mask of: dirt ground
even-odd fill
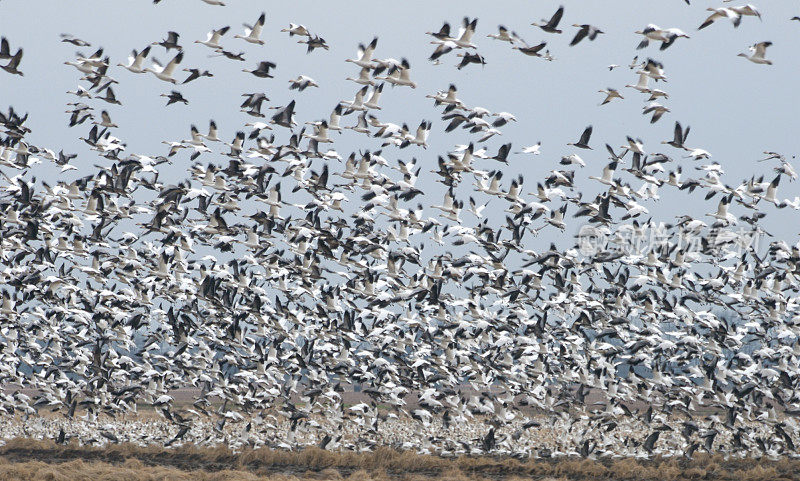
[[[57,445],[51,441],[15,439],[0,448],[0,480],[193,480],[337,480],[360,481],[379,480],[428,481],[503,480],[527,479],[546,480],[725,480],[757,481],[800,479],[800,459],[724,459],[721,455],[711,456],[697,455],[694,459],[658,458],[649,460],[621,459],[605,459],[599,460],[572,458],[553,460],[523,460],[491,456],[447,458],[429,456],[383,448],[370,453],[334,452],[311,448],[300,451],[283,451],[264,448],[235,453],[225,448],[208,448],[186,447],[168,449],[121,444],[100,448],[72,445]]]

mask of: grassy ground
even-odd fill
[[[561,480],[725,480],[758,481],[800,479],[800,460],[785,459],[725,459],[719,455],[713,456],[696,455],[694,459],[658,458],[650,460],[620,459],[593,460],[589,459],[528,460],[494,457],[462,457],[449,459],[381,448],[371,453],[331,452],[313,448],[297,451],[258,449],[234,453],[225,448],[208,448],[186,447],[167,449],[122,444],[99,448],[72,445],[60,446],[50,441],[15,439],[0,448],[0,480],[183,480],[333,480],[366,481],[370,480],[447,481],[536,479]]]

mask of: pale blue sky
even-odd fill
[[[355,55],[357,44],[380,37],[375,57],[409,58],[418,89],[385,87],[378,116],[382,120],[415,127],[423,119],[434,121],[428,148],[386,149],[384,155],[388,160],[418,158],[425,174],[436,165],[436,156],[476,137],[462,130],[446,135],[439,111],[426,96],[455,82],[465,104],[514,113],[520,121],[501,128],[503,134],[487,142],[492,154],[501,143],[514,142],[513,151],[542,140],[542,156],[513,156],[504,179],[523,173],[527,193],[566,155],[576,151],[565,144],[576,141],[585,125],[594,124],[593,151],[578,151],[588,165],[575,175],[589,196],[601,190],[585,177],[599,174],[609,160],[603,144],[619,147],[628,135],[644,139],[647,152],[663,152],[679,160],[685,176],[700,177],[691,166],[702,163],[680,158],[684,153],[658,142],[671,139],[675,119],[692,128],[686,145],[708,149],[727,172],[722,181],[732,186],[755,174],[771,179],[775,162],[756,163],[765,149],[780,152],[790,159],[800,147],[796,109],[800,24],[788,20],[799,12],[796,2],[776,1],[758,3],[764,18],[745,17],[737,30],[726,19],[698,32],[696,28],[718,2],[667,0],[656,2],[629,1],[389,2],[262,2],[229,0],[227,8],[210,6],[196,0],[165,0],[157,6],[148,1],[49,1],[5,0],[0,3],[0,33],[26,51],[20,68],[26,77],[0,75],[0,107],[31,113],[29,140],[35,144],[82,154],[76,165],[85,169],[99,161],[77,138],[87,133],[88,124],[68,129],[64,103],[78,99],[63,92],[75,89],[81,73],[62,62],[73,59],[76,47],[60,42],[58,34],[66,31],[105,49],[114,65],[125,60],[130,51],[163,39],[168,30],[178,31],[187,54],[181,66],[212,70],[216,77],[177,87],[191,103],[164,108],[165,99],[158,96],[174,88],[150,75],[136,75],[116,66],[109,73],[121,83],[113,86],[122,107],[92,101],[97,110],[107,109],[120,128],[113,133],[128,143],[127,153],[166,154],[162,140],[188,139],[190,123],[204,131],[212,117],[218,123],[221,137],[228,141],[252,118],[238,111],[242,92],[264,91],[271,100],[270,105],[283,105],[295,97],[299,122],[326,118],[338,101],[351,99],[360,86],[344,79],[357,74],[359,68],[343,61]],[[480,18],[474,40],[488,64],[457,70],[454,53],[444,57],[442,66],[426,61],[434,47],[424,32],[438,29],[446,19],[456,29],[463,16]],[[638,79],[626,66],[635,55],[654,58],[664,63],[668,82],[657,85],[671,96],[661,102],[672,110],[653,126],[641,112],[646,96],[622,87]],[[657,219],[669,221],[681,213],[703,214],[715,210],[717,199],[703,201],[703,193],[685,194],[664,187],[660,203],[645,203]],[[485,37],[502,23],[532,44],[546,40],[555,62],[523,56],[508,45]],[[649,23],[680,28],[690,35],[662,53],[655,44],[636,52],[640,37],[632,33]],[[764,227],[794,244],[798,232],[797,211],[767,207]],[[213,28],[232,26],[222,41],[227,50],[246,53],[245,63],[214,57],[209,48],[193,43]],[[305,54],[305,47],[279,30],[290,22],[301,23],[325,39],[332,49]],[[261,47],[232,37],[242,33],[242,22],[253,23],[262,11],[268,13]],[[380,144],[348,131],[331,144],[341,155]],[[757,65],[735,55],[764,39],[774,43],[767,53],[774,66]],[[561,2],[566,6],[561,35],[546,34],[529,23],[551,16]],[[575,47],[567,46],[576,30],[572,24],[591,23],[607,32],[592,43],[586,40]],[[240,71],[264,60],[276,62],[275,79],[258,79]],[[322,87],[299,92],[288,90],[288,81],[301,73],[314,78]],[[419,187],[432,193],[425,206],[440,202],[443,186],[423,177]],[[626,99],[598,107],[604,96],[596,91],[611,86],[619,89]],[[171,167],[161,166],[178,180],[192,163],[183,155]],[[781,182],[779,197],[794,198],[800,183]],[[166,62],[174,55],[154,46],[150,56]],[[42,164],[40,178],[55,178],[52,165]],[[493,161],[478,161],[478,167],[491,170],[502,166]],[[565,234],[574,235],[581,223],[573,221]],[[227,163],[224,158],[205,156],[198,160]],[[277,129],[278,140],[288,140],[288,130]],[[470,179],[460,190],[466,202]],[[355,115],[343,119],[343,125],[354,125]],[[604,67],[612,63],[625,66],[611,71]],[[738,216],[746,212],[740,207],[732,208]],[[87,175],[86,169],[65,176]]]

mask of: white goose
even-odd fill
[[[195,43],[202,44],[216,50],[223,48],[219,43],[222,36],[226,34],[230,28],[230,25],[216,30],[213,30],[207,34],[207,39],[203,41],[199,40],[196,40]]]
[[[344,61],[353,63],[363,68],[369,69],[373,68],[372,61],[372,56],[375,49],[377,45],[378,38],[374,37],[372,41],[365,47],[363,44],[359,44],[358,55],[357,59],[347,59]]]
[[[771,46],[773,42],[767,41],[757,43],[748,49],[752,52],[752,55],[748,55],[743,52],[737,55],[745,58],[754,63],[761,64],[772,65],[772,61],[765,58],[765,55],[767,47]]]
[[[410,79],[410,65],[407,59],[402,59],[400,67],[396,67],[391,70],[387,76],[378,76],[374,78],[385,80],[393,85],[408,86],[415,89],[417,84]]]
[[[265,23],[265,14],[263,11],[255,24],[251,26],[244,24],[245,28],[245,34],[243,35],[234,34],[234,38],[242,39],[250,43],[261,45],[264,45],[264,41],[260,39],[261,32]]]
[[[288,32],[290,36],[298,35],[303,36],[309,36],[311,35],[309,31],[305,26],[298,24],[290,23],[288,28],[282,29],[281,32]]]
[[[502,25],[498,25],[498,34],[491,34],[487,35],[488,38],[492,38],[498,40],[507,42],[512,43],[514,42],[514,38],[513,34],[509,34],[509,31]]]
[[[131,72],[139,74],[147,72],[143,67],[143,63],[150,51],[150,45],[138,53],[137,53],[136,49],[132,51],[132,55],[128,57],[128,63],[127,65],[120,63],[116,65],[123,67]]]
[[[374,88],[372,93],[368,101],[364,103],[364,106],[369,109],[373,109],[380,110],[381,108],[378,104],[383,88],[384,84],[382,83]]]
[[[183,60],[183,53],[181,50],[166,66],[162,66],[157,60],[153,59],[153,66],[149,68],[145,69],[145,71],[153,73],[158,79],[175,84],[177,80],[172,77],[176,67]]]
[[[353,101],[343,101],[339,103],[346,106],[347,106],[350,111],[363,111],[367,110],[363,102],[364,95],[366,94],[368,88],[366,85],[357,92]]]
[[[359,84],[364,85],[374,85],[375,83],[371,78],[369,73],[370,69],[366,67],[362,67],[359,74],[358,78],[347,77],[346,80],[352,81]]]

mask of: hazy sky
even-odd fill
[[[593,124],[592,151],[577,151],[588,165],[576,175],[588,198],[601,190],[599,184],[586,180],[587,175],[599,175],[609,159],[603,143],[619,147],[628,135],[644,139],[647,152],[666,152],[684,168],[684,178],[702,176],[692,166],[709,162],[680,158],[685,154],[658,142],[671,139],[675,119],[692,128],[686,145],[708,149],[727,172],[722,181],[732,186],[755,174],[773,178],[774,161],[758,163],[764,150],[781,152],[790,159],[798,151],[797,80],[800,73],[800,23],[788,20],[800,12],[797,2],[778,1],[759,3],[763,18],[745,17],[737,30],[726,19],[698,32],[708,6],[723,6],[720,2],[665,0],[659,2],[625,1],[564,1],[563,35],[546,34],[529,23],[554,14],[558,1],[364,2],[262,2],[229,0],[226,8],[207,5],[198,0],[164,0],[158,6],[144,0],[117,2],[0,0],[0,33],[11,41],[12,51],[23,46],[22,78],[0,72],[0,110],[12,105],[20,112],[30,112],[31,143],[82,154],[75,164],[84,169],[102,162],[76,138],[87,135],[89,124],[67,129],[66,102],[79,100],[64,93],[77,87],[81,73],[62,62],[74,59],[76,47],[60,42],[59,33],[68,32],[92,43],[85,54],[102,45],[114,65],[125,61],[130,51],[163,39],[169,29],[179,32],[187,55],[180,67],[210,69],[216,77],[176,87],[191,103],[164,108],[165,99],[158,96],[174,87],[149,75],[137,75],[115,66],[109,73],[121,83],[113,87],[122,106],[91,101],[96,110],[107,109],[120,128],[113,133],[128,143],[126,153],[166,154],[162,140],[188,139],[190,123],[205,131],[210,118],[218,122],[221,137],[228,141],[252,118],[238,111],[242,92],[266,92],[274,107],[296,98],[298,122],[327,118],[337,101],[351,100],[360,86],[344,79],[358,74],[358,67],[343,60],[354,57],[358,43],[380,37],[375,57],[409,58],[418,89],[385,87],[378,118],[415,128],[422,119],[434,121],[428,148],[386,149],[383,154],[390,162],[417,157],[424,168],[419,187],[434,194],[425,204],[439,203],[444,188],[427,172],[436,167],[436,156],[478,137],[461,130],[446,135],[439,111],[426,96],[455,83],[465,104],[514,113],[519,121],[506,126],[486,145],[493,154],[501,143],[514,142],[513,152],[542,140],[542,156],[514,155],[505,171],[507,180],[519,173],[525,175],[525,192],[532,191],[563,155],[577,152],[565,144],[576,141],[584,127]],[[440,66],[426,61],[434,47],[425,33],[449,21],[455,30],[464,16],[480,18],[474,41],[487,62],[485,68],[473,65],[457,71],[454,52],[444,57]],[[656,125],[640,113],[647,97],[623,85],[636,83],[637,75],[626,67],[637,53],[641,59],[651,57],[664,63],[668,82],[657,85],[671,96],[660,102],[671,109]],[[715,210],[718,198],[704,202],[702,192],[675,194],[674,189],[664,187],[661,201],[645,203],[657,219],[669,221],[683,212],[698,216]],[[514,30],[531,45],[546,40],[555,62],[524,56],[505,43],[485,37],[500,24]],[[690,35],[662,53],[654,42],[645,50],[634,50],[642,37],[632,33],[650,23],[682,29]],[[796,243],[800,213],[767,206],[764,226],[779,237]],[[245,63],[212,56],[212,49],[193,43],[213,28],[232,26],[222,43],[228,51],[245,52]],[[301,23],[325,39],[331,48],[307,54],[296,38],[280,32],[290,22]],[[354,150],[379,147],[379,143],[348,131],[331,145],[344,157]],[[242,22],[253,23],[263,10],[268,16],[260,47],[232,37],[243,33]],[[766,53],[775,65],[757,65],[735,55],[764,39],[775,43]],[[606,32],[595,41],[569,47],[575,24],[594,24]],[[259,79],[241,72],[265,59],[276,63],[275,79]],[[301,74],[314,78],[322,87],[300,93],[288,90],[288,80]],[[599,107],[604,95],[597,91],[610,86],[619,89],[626,99]],[[161,166],[181,178],[191,163],[183,153],[172,167]],[[795,198],[800,182],[781,182],[779,198]],[[166,62],[175,54],[154,46],[150,56]],[[43,163],[39,177],[55,178],[54,165]],[[503,166],[494,161],[476,161],[485,171]],[[205,155],[198,160],[228,163],[223,157]],[[581,223],[573,221],[564,235],[573,235]],[[288,140],[288,130],[276,129],[279,141]],[[342,125],[354,125],[356,115],[342,119]],[[65,176],[71,179],[89,172],[83,169]],[[624,66],[610,72],[605,66],[614,63]],[[746,213],[742,207],[732,208],[737,215]],[[495,199],[490,206],[506,205]]]

